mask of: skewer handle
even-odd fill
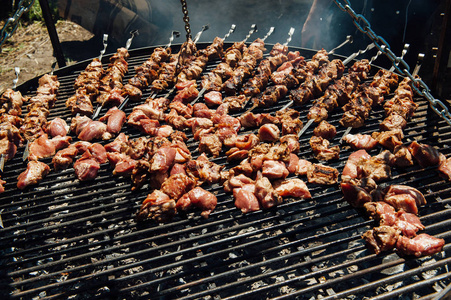
[[[251,29],[248,34],[243,41],[244,42],[246,42],[250,37],[253,33],[257,31],[257,26],[256,24],[252,24],[251,27]]]
[[[418,56],[416,65],[412,74],[413,78],[414,77],[419,74],[418,73],[422,65],[423,60],[425,56],[425,54],[421,53],[419,53]]]
[[[293,34],[294,34],[295,28],[293,27],[291,27],[288,34],[288,38],[286,42],[282,45],[286,46],[291,42]]]
[[[197,43],[201,36],[203,32],[209,29],[209,24],[205,25],[204,25],[201,30],[201,31],[198,32],[195,37],[193,41],[195,43]]]
[[[172,32],[169,42],[165,47],[165,48],[169,48],[171,45],[174,39],[174,38],[178,38],[180,36],[180,32],[178,31],[172,31]]]
[[[375,56],[374,56],[370,59],[369,64],[371,64],[382,54],[382,50],[383,50],[385,50],[386,46],[384,45],[381,46],[382,49],[377,52]]]
[[[226,39],[235,31],[236,27],[236,25],[234,24],[232,24],[230,29],[228,33],[225,35],[223,39],[225,40]]]
[[[343,62],[344,65],[346,65],[356,57],[361,54],[363,54],[368,51],[375,47],[375,45],[374,43],[370,43],[365,49],[361,50],[358,51],[352,54],[346,59]]]
[[[331,50],[328,54],[333,54],[334,52],[348,43],[353,43],[353,37],[350,35],[349,34],[346,38],[346,40],[336,47]]]
[[[19,67],[15,67],[15,73],[16,77],[13,80],[13,90],[16,90],[18,81],[19,79],[20,72],[20,68]]]
[[[270,29],[267,33],[262,39],[264,41],[272,34],[275,28],[276,27],[270,27]]]
[[[28,157],[29,153],[29,146],[30,142],[28,139],[27,142],[26,146],[24,150],[23,156],[22,157],[23,161],[26,161]]]
[[[137,35],[139,35],[138,30],[134,30],[130,32],[131,36],[126,42],[126,44],[125,48],[128,50],[130,47],[134,37]]]
[[[51,75],[53,75],[56,68],[57,62],[57,60],[56,60],[52,63],[51,68],[50,76]]]
[[[403,59],[403,58],[408,51],[408,50],[410,46],[409,44],[405,44],[403,49],[399,60]],[[395,65],[398,66],[399,64],[399,62],[396,62],[396,64],[392,66],[389,70],[391,72],[393,72],[395,69]]]
[[[108,43],[107,40],[108,42],[108,34],[104,34],[103,37],[103,44],[104,48],[100,51],[99,60],[101,61],[104,54],[105,54]]]
[[[92,120],[95,120],[99,115],[103,105],[101,105],[99,104],[96,109],[92,117]]]

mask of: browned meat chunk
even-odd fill
[[[322,120],[318,125],[313,131],[314,136],[318,136],[328,140],[330,140],[334,138],[336,134],[336,127],[325,120]]]
[[[177,200],[188,191],[195,187],[196,183],[193,179],[184,174],[178,173],[180,174],[175,174],[170,176],[167,180],[165,180],[161,186],[161,191],[166,194],[172,199]]]
[[[176,202],[167,195],[159,190],[154,190],[143,202],[137,215],[137,221],[143,221],[147,219],[152,219],[160,223],[170,221],[177,212],[176,207]]]
[[[412,155],[407,147],[403,145],[398,145],[400,146],[396,146],[393,152],[394,156],[394,165],[398,166],[399,167],[405,167],[412,166],[413,164],[413,159]]]
[[[420,165],[422,167],[434,166],[438,166],[440,161],[440,154],[438,150],[431,146],[426,144],[421,144],[415,141],[413,141],[409,146],[408,148],[412,155]]]
[[[392,151],[393,151],[396,146],[401,145],[402,145],[402,140],[404,136],[402,130],[400,129],[395,129],[391,131],[378,132],[374,132],[372,133],[372,137],[381,145],[386,148]]]
[[[366,241],[367,245],[374,253],[378,254],[382,252],[390,250],[394,248],[400,236],[400,231],[391,226],[381,225],[383,226],[376,227],[364,233],[362,237]]]
[[[323,138],[319,136],[312,136],[309,142],[316,159],[319,160],[329,160],[338,159],[339,157],[340,149],[338,145],[331,147],[329,147],[330,143],[328,140]]]
[[[308,182],[323,185],[332,185],[337,183],[339,174],[338,170],[335,168],[327,166],[320,164],[312,164],[308,169],[307,174]]]
[[[440,155],[440,162],[438,170],[439,170],[441,176],[446,179],[446,180],[451,181],[451,158],[446,159],[445,155],[441,154]]]

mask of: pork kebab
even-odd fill
[[[95,98],[98,104],[97,108],[94,112],[92,119],[95,120],[104,106],[108,104],[114,105],[118,105],[124,101],[125,99],[122,94],[123,83],[122,82],[124,76],[128,71],[128,65],[127,60],[129,56],[128,50],[132,43],[134,37],[138,34],[137,30],[131,31],[131,37],[126,42],[126,46],[123,48],[119,48],[115,54],[110,59],[110,63],[104,73],[100,80],[99,95]]]
[[[15,155],[18,147],[22,146],[23,139],[18,128],[22,125],[23,119],[20,117],[22,113],[22,105],[26,100],[22,95],[20,91],[16,91],[16,89],[20,73],[20,68],[16,67],[15,70],[16,77],[13,81],[13,86],[11,89],[7,89],[0,97],[0,150],[1,154],[0,163],[0,172],[3,172],[5,161],[12,159]],[[0,190],[4,190],[2,187]]]
[[[344,113],[340,123],[342,126],[347,127],[342,137],[346,136],[353,128],[358,128],[364,125],[365,120],[368,118],[373,107],[383,104],[384,98],[397,83],[397,76],[393,72],[396,66],[393,66],[389,71],[385,72],[379,71],[372,83],[365,87],[361,87],[359,92],[360,96],[355,96],[343,107]],[[405,44],[404,48],[401,55],[401,60],[405,55],[409,47],[409,44]],[[389,86],[384,86],[386,82]],[[390,77],[394,80],[391,82]]]
[[[103,35],[103,44],[104,48],[102,49],[98,58],[94,58],[88,65],[79,75],[75,81],[74,86],[76,94],[68,98],[65,104],[67,108],[71,110],[72,115],[83,115],[90,116],[94,112],[92,103],[100,93],[99,89],[101,84],[100,80],[105,71],[103,68],[101,61],[107,47],[108,35]]]

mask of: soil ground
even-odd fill
[[[12,87],[12,82],[15,77],[15,66],[20,68],[19,84],[38,76],[51,71],[51,65],[56,60],[53,54],[53,49],[47,29],[43,22],[36,22],[24,27],[18,27],[12,36],[3,44],[0,56],[0,95],[7,88]],[[90,49],[89,45],[92,38],[93,34],[73,22],[62,20],[57,22],[56,27],[60,41],[62,45],[67,64],[71,64],[90,57],[86,52]],[[78,48],[77,45],[84,46]],[[0,29],[3,25],[4,24],[0,24]]]

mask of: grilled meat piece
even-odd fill
[[[341,182],[340,187],[343,194],[345,200],[354,207],[363,207],[367,203],[374,201],[373,196],[373,191],[376,191],[377,185],[375,181],[371,179],[367,178],[363,178],[361,179],[352,179]]]
[[[307,186],[304,181],[298,178],[292,178],[294,179],[289,179],[281,181],[281,180],[276,181],[274,184],[275,191],[281,196],[283,197],[306,198],[311,198],[311,195],[309,190]]]
[[[354,134],[347,134],[347,135],[343,137],[343,141],[348,142],[346,143],[350,144],[353,149],[359,149],[370,150],[374,148],[378,145],[378,141],[374,139],[371,135],[363,134],[357,133],[359,134],[352,135]]]
[[[447,159],[445,155],[441,154],[440,155],[440,163],[438,169],[439,172],[442,177],[449,181],[451,180],[451,158],[449,158]]]
[[[256,195],[255,194],[255,184],[246,184],[241,187],[233,189],[233,194],[235,201],[235,206],[240,209],[242,213],[246,213],[260,210],[260,204]]]
[[[147,219],[151,219],[156,221],[160,223],[165,222],[172,220],[176,213],[176,200],[172,199],[167,195],[159,190],[155,190],[150,194],[148,194],[147,198],[143,202],[137,215],[137,221],[143,221]]]
[[[111,108],[107,111],[105,115],[100,118],[99,117],[99,121],[107,121],[107,132],[111,133],[112,134],[117,134],[121,131],[122,127],[126,120],[126,114],[121,110],[119,110],[116,106],[112,108]]]
[[[66,121],[58,117],[57,117],[52,120],[53,121],[48,122],[46,126],[46,133],[52,137],[59,136],[66,136],[69,131],[70,127],[67,125]]]
[[[407,122],[406,119],[399,115],[395,113],[389,115],[380,123],[379,128],[383,131],[391,131],[397,129],[403,129],[407,126]]]
[[[438,150],[431,146],[426,144],[422,144],[415,141],[412,141],[408,148],[412,155],[419,164],[420,166],[424,168],[430,166],[438,166],[440,162],[440,154]]]
[[[28,186],[33,185],[40,183],[45,176],[50,172],[50,167],[46,164],[39,161],[33,160],[28,162],[27,169],[18,176],[17,188],[24,189]]]
[[[393,152],[394,156],[394,160],[393,164],[398,167],[406,167],[411,166],[415,163],[413,163],[413,158],[411,153],[409,150],[409,148],[403,145],[400,145],[395,147]]]
[[[382,225],[383,226],[376,227],[370,230],[363,234],[362,238],[366,241],[367,246],[376,254],[394,249],[400,236],[399,230],[395,228],[390,226]]]
[[[30,143],[29,147],[29,151],[28,160],[33,161],[33,160],[37,160],[55,155],[56,151],[55,145],[54,145],[50,139],[48,139],[48,135],[47,134],[43,134],[43,135],[32,142]]]
[[[340,149],[338,145],[331,147],[329,147],[330,143],[328,140],[323,138],[319,136],[312,136],[309,142],[316,159],[319,160],[329,160],[338,159],[339,157]]]
[[[318,125],[313,131],[314,136],[318,136],[328,140],[330,140],[334,138],[336,134],[336,127],[325,120],[322,120]]]
[[[396,146],[401,145],[402,145],[402,140],[404,137],[404,135],[401,129],[393,129],[395,130],[380,132],[373,132],[371,136],[382,146],[390,150],[391,151],[393,151]]]
[[[429,256],[442,251],[443,247],[445,243],[444,239],[436,238],[427,234],[423,233],[411,238],[400,236],[396,244],[396,247],[399,253],[403,254],[403,255],[419,257],[424,256]]]
[[[161,191],[166,194],[172,199],[177,200],[183,195],[187,192],[192,189],[196,186],[196,181],[184,174],[178,173],[180,174],[175,174],[170,176],[162,183],[161,187]]]
[[[255,181],[255,195],[260,203],[260,207],[264,209],[268,209],[277,206],[281,204],[283,200],[281,196],[273,187],[269,179],[264,176],[262,176]]]
[[[176,207],[178,211],[184,211],[188,210],[192,205],[202,210],[201,214],[204,218],[208,218],[208,217],[215,208],[217,204],[217,199],[215,195],[207,191],[200,187],[196,187],[191,190],[180,198],[177,201]]]
[[[337,183],[338,179],[339,173],[337,169],[329,166],[327,166],[320,164],[313,164],[308,168],[307,173],[308,182],[323,185],[332,185]]]
[[[100,170],[100,165],[98,161],[92,154],[90,151],[86,151],[74,164],[74,168],[77,178],[81,181],[94,180],[97,176],[99,168]]]
[[[405,195],[413,199],[414,203],[418,206],[424,205],[427,203],[425,198],[423,194],[418,190],[412,187],[404,185],[391,185],[387,188],[386,193],[386,195],[384,201],[389,203],[391,201],[387,201],[387,198],[389,198],[393,196],[401,195]],[[417,212],[415,212],[409,211],[408,207],[405,208],[408,208],[403,211],[410,212],[417,214]],[[398,206],[392,205],[396,208]]]

